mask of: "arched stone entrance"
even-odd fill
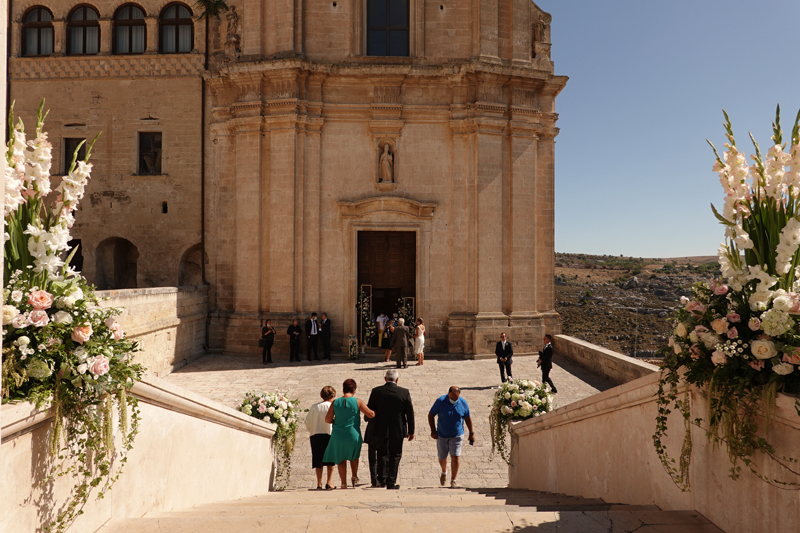
[[[132,243],[124,238],[112,237],[101,242],[98,246],[95,253],[96,262],[95,281],[97,288],[101,290],[138,288],[137,275],[137,265],[139,254],[137,247]]]

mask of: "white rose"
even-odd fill
[[[268,413],[270,414],[274,414],[275,410],[275,408],[273,407],[269,407],[267,410]]]
[[[772,370],[776,373],[780,375],[787,375],[793,372],[794,368],[793,364],[784,363],[780,363],[782,364],[773,365]]]
[[[78,372],[81,374],[85,374],[88,368],[88,365],[85,363],[81,363],[77,368]]]
[[[64,311],[57,311],[53,316],[53,321],[58,324],[71,324],[73,321],[72,315]]]
[[[773,342],[768,340],[756,340],[751,343],[751,352],[756,359],[765,360],[777,356],[777,350],[776,350]]]
[[[286,409],[288,405],[286,402],[282,401],[280,402],[279,403],[279,407],[282,409]]]
[[[694,331],[693,331],[689,334],[689,338],[692,343],[697,343],[699,342],[699,338],[697,333]]]
[[[506,399],[507,400],[511,398],[511,394],[508,392],[507,392],[503,395],[504,399]]]
[[[19,310],[15,307],[11,305],[3,305],[2,310],[2,324],[5,325],[10,324],[15,317],[19,314]]]
[[[87,357],[88,356],[87,351],[83,346],[80,346],[74,350],[75,355],[77,356],[80,361],[85,361]]]
[[[711,327],[717,334],[721,334],[727,331],[728,327],[728,321],[724,318],[718,318],[711,322]]]
[[[718,345],[720,341],[720,337],[712,332],[707,332],[700,335],[700,338],[706,348],[710,350],[714,349]]]
[[[687,334],[687,329],[685,325],[681,322],[682,323],[679,323],[675,329],[675,333],[678,337],[683,338],[685,338]]]
[[[784,312],[789,312],[793,306],[793,302],[790,296],[784,293],[778,296],[773,299],[773,308],[777,309]],[[782,293],[785,291],[777,291]]]
[[[690,299],[685,296],[681,296],[680,299],[680,303],[684,306],[689,303]]]
[[[16,341],[19,346],[28,346],[30,343],[30,339],[26,336],[20,336]]]
[[[11,292],[11,298],[13,301],[18,303],[22,301],[23,296],[23,292],[18,290],[15,290]]]
[[[676,355],[679,355],[682,351],[680,344],[676,343],[675,343],[673,347],[673,349]]]

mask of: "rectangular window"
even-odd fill
[[[83,142],[78,151],[77,157],[77,161],[85,160],[86,154],[86,145],[84,138],[65,138],[64,141],[63,164],[63,174],[66,175],[69,171],[73,161],[75,158],[75,152],[81,142]]]
[[[409,57],[409,0],[367,0],[367,56],[386,56]]]
[[[138,175],[160,175],[162,172],[161,166],[162,150],[162,132],[139,132],[139,139]]]

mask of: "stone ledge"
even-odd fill
[[[607,377],[619,383],[625,383],[658,371],[658,367],[576,338],[565,335],[555,335],[554,340],[554,348],[556,354],[567,358],[596,373]]]

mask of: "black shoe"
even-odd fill
[[[401,487],[400,486],[395,484],[393,485],[387,485],[386,488],[390,490],[397,490]]]
[[[333,487],[326,483],[325,488],[325,490],[334,490],[334,487]]]
[[[558,393],[557,389],[553,388],[552,390],[553,394]]]

